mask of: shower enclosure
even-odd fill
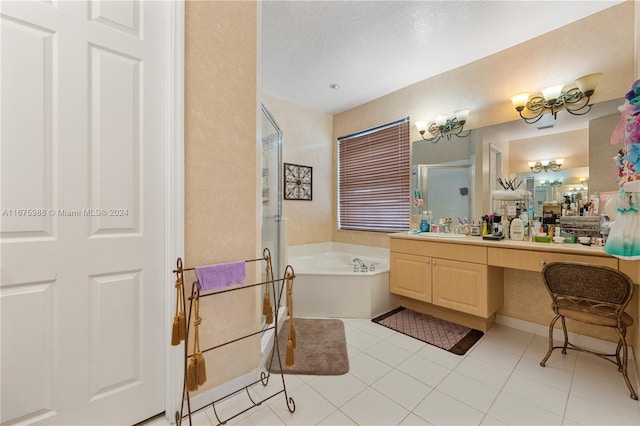
[[[261,169],[262,183],[261,187],[262,199],[262,224],[261,247],[271,250],[273,273],[275,277],[280,277],[284,272],[284,250],[283,246],[284,242],[283,234],[284,230],[284,225],[282,217],[282,171],[281,167],[282,133],[276,122],[266,107],[262,103],[261,138],[262,142],[261,163]]]

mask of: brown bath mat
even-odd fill
[[[349,372],[349,364],[344,325],[342,321],[335,319],[313,319],[293,318],[296,331],[296,348],[294,354],[294,366],[285,366],[286,347],[289,327],[289,319],[284,322],[278,335],[278,343],[283,373],[288,374],[321,375],[341,375]],[[280,373],[280,367],[276,356],[273,356],[270,368],[271,372]]]
[[[403,307],[399,307],[387,313],[377,317],[371,320],[374,322],[401,333],[425,342],[458,355],[463,355],[485,334],[481,331],[457,324],[428,315],[416,312]]]

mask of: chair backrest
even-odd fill
[[[543,268],[542,273],[545,284],[555,302],[558,296],[563,297],[581,298],[596,302],[620,306],[623,310],[631,299],[633,292],[633,282],[628,276],[615,269],[602,266],[596,266],[583,263],[569,262],[554,262],[546,264]]]

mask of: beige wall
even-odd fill
[[[186,1],[185,60],[185,265],[192,266],[255,258],[258,253],[259,237],[257,230],[257,195],[256,187],[258,166],[256,125],[257,121],[257,7],[256,2]],[[203,299],[201,308],[203,321],[200,331],[203,348],[258,329],[259,322],[256,290],[229,293],[221,297]],[[219,384],[256,368],[260,355],[259,340],[245,341],[206,354],[208,377],[206,388]],[[190,276],[184,280],[189,289],[194,277]],[[248,280],[255,275],[249,272]]]
[[[333,202],[332,181],[332,133],[333,119],[331,115],[310,110],[269,95],[263,95],[263,102],[276,121],[283,134],[282,162],[312,167],[312,201],[283,200],[283,215],[286,225],[286,246],[331,241],[333,225],[331,206]]]
[[[417,83],[347,111],[335,115],[333,138],[352,133],[404,117],[409,116],[412,122],[432,117],[443,112],[450,113],[462,107],[472,107],[468,128],[480,128],[519,119],[510,102],[510,98],[517,90],[541,83],[527,81],[527,68],[544,66],[549,75],[563,75],[568,64],[577,64],[576,68],[605,72],[592,101],[601,102],[618,98],[627,91],[634,74],[634,59],[633,2],[626,2],[506,50],[437,76]],[[375,245],[386,247],[388,243],[386,236],[374,233],[338,231],[334,229],[333,240]],[[488,191],[486,181],[488,161],[485,157],[488,153],[491,138],[477,138],[476,144],[477,176],[482,176],[483,190]],[[488,192],[476,198],[476,213],[488,207]],[[504,101],[496,103],[486,103],[482,100],[492,97],[496,93],[502,94]],[[412,142],[421,138],[413,125],[410,132]],[[507,161],[504,168],[507,173],[509,165]],[[608,31],[594,31],[604,27]],[[333,156],[335,164],[336,153],[334,148]],[[603,70],[600,64],[606,64]]]

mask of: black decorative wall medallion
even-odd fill
[[[284,200],[312,200],[312,167],[286,163],[284,163]]]

